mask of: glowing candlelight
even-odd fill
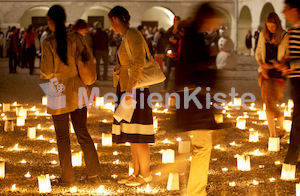
[[[290,120],[284,120],[283,125],[284,130],[286,130],[288,132],[292,131],[291,130],[292,121]]]
[[[53,149],[51,149],[48,153],[54,154],[58,154],[58,153],[54,147]]]
[[[70,191],[71,193],[75,194],[77,192],[77,188],[75,186],[71,188]]]
[[[27,135],[29,139],[35,139],[36,137],[36,128],[34,127],[29,127],[28,130]]]
[[[6,120],[7,120],[7,116],[5,116],[1,119]]]
[[[13,148],[12,150],[19,150],[18,145],[17,143]]]
[[[37,127],[37,129],[41,129],[41,124],[38,124]]]
[[[168,111],[168,109],[165,109],[161,112],[163,113],[167,113]]]
[[[154,129],[158,129],[158,120],[154,115],[153,119],[153,123]]]
[[[42,98],[42,105],[47,105],[47,98],[48,97],[44,96]]]
[[[119,160],[118,158],[116,161],[113,161],[113,164],[118,165],[120,161]]]
[[[229,144],[232,146],[236,146],[237,145],[235,141],[234,141]]]
[[[292,99],[288,99],[288,106],[289,108],[293,108],[294,107],[294,103]]]
[[[228,168],[222,168],[222,171],[227,172],[228,170]]]
[[[300,184],[298,182],[296,185],[296,196],[300,196]]]
[[[3,103],[2,107],[3,105],[3,112],[9,112],[10,110],[10,103]]]
[[[179,141],[178,142],[183,140],[179,137],[175,139],[177,140],[175,141]]]
[[[171,173],[170,171],[167,185],[167,190],[179,190],[179,174],[177,173]]]
[[[106,191],[104,189],[104,185],[100,185],[98,189],[96,190],[97,194],[103,195],[102,194]]]
[[[56,176],[52,174],[50,177],[50,179],[54,180],[55,178],[56,180]]]
[[[25,118],[23,117],[17,117],[17,126],[24,126],[25,124]]]
[[[162,173],[160,172],[155,173],[156,176],[161,176]]]
[[[130,143],[129,142],[125,142],[125,146],[130,146]]]
[[[97,97],[96,100],[96,104],[97,108],[99,106],[104,106],[104,97]]]
[[[56,143],[55,139],[52,139],[48,142],[51,143]]]
[[[17,101],[16,101],[11,105],[16,106],[17,106]]]
[[[257,111],[257,112],[259,116],[259,120],[266,120],[267,119],[266,114],[266,112],[264,111]]]
[[[240,118],[238,117],[236,121],[238,121],[236,123],[236,127],[243,130],[246,128],[246,119],[242,118]]]
[[[273,151],[277,152],[280,151],[280,138],[278,137],[270,137],[269,140],[268,147],[268,151]]]
[[[129,164],[129,176],[131,176],[134,172],[133,163],[131,161]]]
[[[282,163],[279,161],[275,161],[275,165],[280,165]]]
[[[172,144],[172,142],[170,140],[166,139],[162,141],[162,143],[167,144]]]
[[[44,139],[43,135],[39,135],[41,136],[37,137],[37,140],[44,140]]]
[[[281,178],[283,180],[295,180],[296,165],[286,164],[285,163],[282,165]]]
[[[219,144],[215,146],[214,145],[214,149],[220,149],[220,144]]]
[[[238,155],[237,158],[237,164],[238,170],[245,171],[249,171],[251,170],[250,161],[250,156],[242,155]]]
[[[4,179],[5,177],[5,162],[1,161],[0,164],[0,179]]]
[[[112,134],[108,133],[102,133],[102,146],[112,146]]]
[[[178,153],[181,154],[186,154],[190,153],[191,146],[191,142],[189,141],[179,141],[178,146]]]
[[[28,162],[24,159],[19,163],[26,164]]]
[[[253,180],[252,183],[254,185],[259,185],[259,182],[255,180]]]
[[[39,193],[50,193],[52,191],[51,186],[50,178],[49,174],[45,174],[47,175],[42,175],[38,176],[38,183],[39,189]]]
[[[248,153],[255,156],[261,156],[265,153],[260,152],[259,149],[256,149],[254,152]]]
[[[34,107],[30,108],[30,111],[35,111],[36,110],[36,106],[32,106]]]
[[[162,163],[174,163],[175,161],[175,151],[171,149],[165,149],[167,150],[163,150],[162,159]]]
[[[117,156],[119,154],[116,150],[115,152],[114,150],[113,155]]]
[[[114,179],[115,179],[119,176],[115,174],[114,174],[110,176]]]
[[[55,160],[51,161],[52,166],[53,165],[56,165],[58,162]]]
[[[291,117],[291,108],[286,108],[284,111],[284,117]]]
[[[30,175],[29,170],[24,176],[24,177],[29,178],[31,177],[31,173]]]
[[[226,112],[226,110],[222,110],[222,114],[225,114]]]
[[[72,156],[72,165],[75,167],[81,167],[82,165],[82,152],[81,151],[77,153],[73,153]]]
[[[236,106],[241,106],[242,103],[241,98],[236,97],[235,96],[233,105]]]
[[[13,184],[11,190],[11,191],[15,191],[16,189],[16,184]]]
[[[101,121],[104,123],[106,123],[109,122],[105,119]]]
[[[54,125],[52,125],[48,128],[51,130],[54,130],[54,128],[55,130]]]
[[[270,183],[271,182],[274,182],[276,180],[273,176],[272,178],[269,178]]]
[[[259,165],[259,167],[260,169],[265,168],[265,165]]]
[[[22,117],[25,119],[27,118],[27,110],[21,109],[21,111],[20,109],[17,115],[17,116]]]
[[[236,184],[233,180],[233,182],[229,182],[229,186],[233,187],[237,185]]]
[[[223,123],[223,114],[214,114],[214,118],[215,122],[219,124],[222,123]]]
[[[111,103],[107,103],[104,105],[105,109],[106,109],[110,110],[114,112],[115,108],[113,104],[110,102]]]

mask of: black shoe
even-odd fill
[[[72,181],[62,181],[61,178],[57,178],[59,179],[56,179],[52,181],[51,180],[51,185],[54,186],[69,187],[70,187],[75,183]]]
[[[96,184],[101,182],[101,179],[99,175],[98,176],[90,178],[87,176],[79,180],[79,183],[86,184]]]

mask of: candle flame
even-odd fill
[[[162,173],[160,172],[155,173],[156,176],[161,176]]]
[[[255,180],[253,180],[252,184],[255,185],[259,185],[259,182]]]
[[[30,172],[29,171],[24,175],[26,178],[30,178],[31,176]]]
[[[30,111],[35,111],[36,110],[36,106],[32,106],[34,107],[30,108]]]
[[[16,184],[13,184],[11,190],[14,191],[16,190]]]
[[[24,159],[19,163],[26,164],[28,162]]]
[[[77,188],[75,186],[71,188],[70,191],[72,193],[76,193],[77,192]]]
[[[115,152],[114,150],[113,155],[117,156],[119,154],[116,150]]]
[[[17,106],[17,101],[16,101],[11,105],[16,106]]]
[[[274,182],[276,180],[273,176],[272,178],[269,178],[270,183],[271,182]]]

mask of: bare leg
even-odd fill
[[[270,111],[266,110],[266,114],[267,118],[269,131],[270,133],[270,137],[276,137],[275,126],[275,120],[274,113]]]
[[[150,171],[150,152],[149,145],[146,143],[135,143],[130,145],[136,150],[138,160],[139,168],[139,174],[143,176],[144,177],[148,177],[150,174],[149,169]],[[144,180],[138,177],[133,181],[137,181],[143,183],[144,183]]]
[[[132,158],[134,173],[132,173],[136,176],[140,175],[139,174],[139,171],[140,169],[138,157],[136,147],[136,145],[132,144],[131,143],[131,148]],[[130,176],[125,179],[129,180],[133,180],[135,178],[132,176]]]
[[[283,127],[284,116],[280,116],[282,117],[278,117],[277,120],[278,124],[280,128],[280,130],[281,130],[285,129]]]

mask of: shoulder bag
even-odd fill
[[[166,78],[158,63],[154,60],[150,53],[148,46],[145,40],[143,38],[143,44],[144,48],[146,51],[146,56],[147,56],[149,60],[144,66],[144,68],[136,85],[134,86],[137,88],[148,86],[156,84],[163,82]],[[128,55],[130,61],[132,64],[132,56],[129,47],[128,41],[129,40],[125,39],[125,45],[126,51]],[[128,72],[129,74],[130,76],[130,67]]]

